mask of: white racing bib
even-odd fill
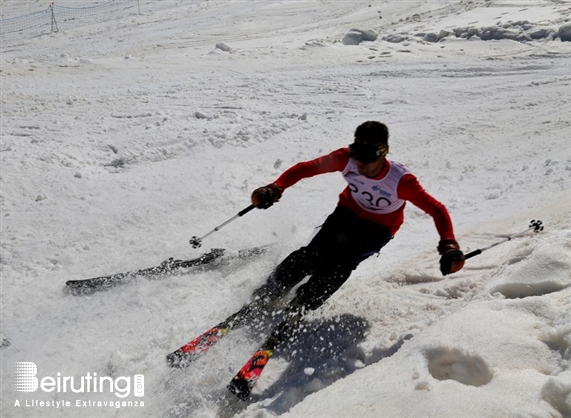
[[[353,198],[357,204],[365,210],[373,213],[386,214],[391,213],[397,210],[403,205],[405,201],[397,197],[397,187],[403,175],[410,171],[399,163],[387,160],[390,165],[389,171],[386,176],[379,180],[371,179],[359,174],[356,163],[353,159],[349,159],[349,161],[342,173],[349,186]]]

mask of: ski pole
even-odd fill
[[[203,237],[199,238],[197,236],[193,236],[190,240],[190,244],[191,244],[193,248],[199,248],[202,244],[202,240],[215,232],[219,230],[226,225],[230,223],[239,217],[243,216],[250,211],[256,207],[253,205],[251,205],[241,211],[236,215],[220,225],[215,228],[211,231],[204,235]]]
[[[465,259],[468,259],[480,254],[485,251],[510,240],[523,234],[531,230],[537,233],[538,232],[543,230],[542,221],[538,220],[532,220],[530,223],[529,228],[523,231],[510,236],[500,241],[483,248],[473,251],[465,255]]]

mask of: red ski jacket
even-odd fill
[[[416,177],[400,164],[389,160],[380,174],[375,179],[370,179],[351,169],[355,162],[350,158],[348,148],[341,148],[321,157],[308,161],[298,163],[285,171],[274,183],[283,190],[306,178],[321,174],[339,171],[343,173],[345,179],[349,183],[339,196],[339,204],[351,210],[359,216],[384,226],[394,235],[403,223],[404,215],[405,201],[409,201],[432,217],[441,239],[455,239],[452,222],[447,209],[444,205],[426,192]],[[369,191],[359,192],[365,196],[361,199],[356,188],[368,186]],[[391,187],[394,188],[397,196],[391,195]],[[388,181],[390,176],[393,181]]]

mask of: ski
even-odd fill
[[[214,249],[206,253],[195,259],[183,261],[170,258],[157,266],[134,271],[87,279],[70,280],[65,283],[67,287],[77,289],[81,288],[94,289],[106,289],[129,281],[137,276],[146,277],[157,276],[167,274],[178,269],[191,267],[208,264],[221,257],[224,253],[224,249]]]
[[[232,330],[242,325],[251,318],[254,312],[262,316],[261,312],[267,309],[266,302],[263,297],[257,297],[252,301],[245,305],[239,310],[228,317],[223,321],[166,356],[167,364],[173,368],[184,368],[199,358],[218,342]]]
[[[250,399],[251,392],[276,348],[283,342],[290,338],[302,319],[302,314],[300,310],[292,310],[280,324],[274,328],[271,334],[256,352],[252,356],[233,378],[227,387],[229,391],[242,401],[246,401]]]
[[[253,355],[231,381],[227,387],[229,391],[241,400],[245,401],[249,399],[252,390],[255,384],[258,380],[264,368],[273,354],[274,350],[259,348]]]
[[[129,282],[132,279],[136,277],[144,277],[149,279],[163,277],[173,273],[177,270],[199,266],[204,266],[212,263],[217,260],[222,259],[245,258],[261,254],[267,250],[269,246],[263,246],[239,251],[237,255],[226,255],[225,249],[213,249],[197,258],[189,260],[177,260],[170,258],[157,266],[134,271],[87,279],[72,280],[66,281],[66,287],[76,294],[82,294],[91,293],[100,290],[106,290],[112,287]]]
[[[255,307],[254,302],[245,306],[235,313],[231,315],[225,320],[202,334],[168,355],[166,357],[168,365],[173,368],[184,368],[204,354],[223,337],[229,333],[233,329],[239,326],[243,321]]]

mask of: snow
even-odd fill
[[[1,129],[2,417],[73,416],[170,417],[490,417],[571,417],[571,101],[571,44],[553,36],[571,17],[570,1],[425,1],[219,1],[140,2],[142,14],[29,38],[1,39],[2,116]],[[449,207],[460,244],[467,253],[526,229],[531,219],[541,219],[546,229],[513,239],[467,261],[463,271],[443,278],[438,269],[438,236],[429,216],[408,205],[404,226],[379,256],[366,260],[339,291],[306,321],[303,338],[279,349],[266,368],[248,404],[226,397],[224,387],[264,337],[246,329],[237,330],[186,370],[169,370],[164,356],[240,308],[282,258],[305,243],[332,210],[345,183],[337,173],[298,182],[272,209],[252,211],[205,239],[201,250],[187,244],[192,235],[202,236],[248,206],[252,189],[270,182],[289,166],[350,144],[355,127],[366,120],[383,120],[391,129],[390,157],[407,165],[429,192]],[[145,390],[141,407],[80,406],[84,402],[121,400],[112,393],[15,392],[13,363],[35,362],[39,376],[145,376]],[[195,270],[157,280],[140,279],[105,292],[75,297],[64,290],[66,280],[93,277],[158,265],[168,257],[193,258],[214,247],[231,251],[273,243],[273,250],[260,257],[224,262],[214,269]],[[500,39],[485,41],[478,36],[455,37],[454,29],[492,27],[520,35],[543,28],[549,36],[518,42],[500,30]],[[16,0],[1,4],[3,19],[45,9],[39,1]],[[350,32],[379,34],[375,40],[345,46],[341,40]],[[24,406],[24,401],[70,401],[71,407]],[[431,43],[429,33],[441,39]]]

